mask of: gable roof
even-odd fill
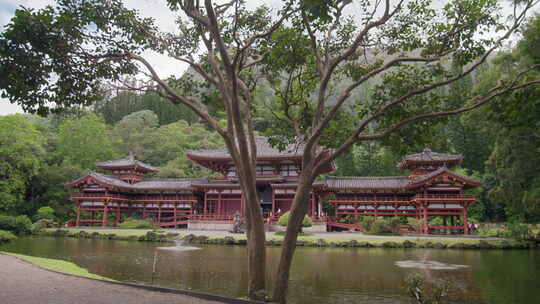
[[[257,151],[257,158],[263,159],[300,157],[302,156],[303,150],[303,144],[293,145],[294,144],[288,145],[282,152],[278,149],[272,147],[268,141],[268,138],[263,136],[256,136],[255,139]],[[186,155],[191,159],[208,159],[225,160],[232,159],[230,154],[227,149],[220,149],[216,150],[191,150],[187,151]]]
[[[463,154],[457,154],[441,153],[435,152],[428,148],[425,148],[422,152],[405,156],[398,164],[399,168],[403,169],[408,168],[409,164],[420,163],[429,163],[452,164],[456,164],[460,163],[463,159]]]
[[[465,185],[470,187],[474,187],[481,186],[481,183],[473,180],[468,177],[461,175],[449,170],[448,168],[444,166],[440,168],[425,175],[420,176],[415,179],[410,181],[408,188],[416,188],[421,186],[433,179],[441,175],[445,174],[450,176],[454,179],[458,180]]]
[[[207,178],[194,178],[147,180],[132,184],[123,181],[112,176],[107,175],[95,172],[90,172],[89,174],[71,182],[67,186],[72,188],[77,187],[80,183],[90,179],[104,186],[110,186],[120,188],[124,190],[192,190],[192,185],[199,183],[207,182]]]
[[[157,172],[160,170],[157,168],[152,166],[135,159],[135,158],[131,153],[128,157],[121,159],[113,160],[102,162],[97,162],[96,167],[104,169],[127,168],[135,168],[140,170],[138,171],[149,172]]]

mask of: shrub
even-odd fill
[[[32,224],[32,225],[31,231],[32,229],[32,233],[37,233],[41,231],[46,228],[52,228],[58,226],[56,222],[50,219],[41,219]]]
[[[16,216],[0,215],[0,230],[10,231],[18,235],[27,234],[31,232],[32,227],[32,223],[30,219],[26,215]]]
[[[48,220],[54,220],[55,218],[54,213],[54,209],[48,206],[42,206],[44,207],[40,207],[37,211],[36,219],[39,220],[45,219]]]
[[[16,237],[16,236],[12,234],[12,233],[8,231],[0,230],[0,244],[1,244],[5,242],[11,241],[17,238]]]
[[[281,227],[282,226],[286,227],[288,224],[290,216],[290,212],[288,211],[287,211],[279,218],[278,223]],[[306,214],[302,222],[302,227],[311,227],[312,225],[312,221]]]
[[[415,218],[412,217],[408,217],[407,220],[408,224],[412,226],[417,232],[422,230],[423,225],[423,220],[419,220]]]
[[[125,222],[119,224],[119,227],[125,229],[153,229],[157,228],[153,223],[151,220],[133,219],[129,218],[124,221]]]
[[[516,222],[512,222],[508,224],[508,236],[515,239],[522,240],[527,239],[531,237],[531,231],[527,224],[520,223]]]
[[[368,231],[370,231],[372,230],[372,226],[375,219],[374,217],[370,216],[362,216],[358,223],[362,226]]]
[[[390,226],[389,221],[381,217],[377,217],[373,222],[371,227],[370,232],[375,233],[389,233],[393,232],[392,229],[391,224]]]

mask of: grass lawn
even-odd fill
[[[73,263],[67,261],[61,260],[38,257],[24,255],[20,254],[5,252],[0,252],[2,254],[16,257],[36,265],[42,268],[59,272],[69,274],[90,278],[106,280],[111,281],[116,281],[111,279],[88,272],[86,269],[80,267]]]

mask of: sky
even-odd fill
[[[165,0],[125,0],[124,2],[127,7],[137,9],[144,17],[153,17],[160,28],[169,31],[173,31],[175,27],[174,20],[174,16],[167,7]],[[13,16],[16,9],[22,6],[29,8],[39,9],[55,2],[52,0],[0,0],[0,33]],[[161,77],[165,78],[170,75],[181,75],[186,69],[186,65],[158,54],[152,53],[148,53],[143,56],[154,66]],[[11,104],[5,99],[0,98],[0,115],[4,115],[23,112],[20,106]],[[280,0],[246,0],[247,5],[252,8],[264,3],[268,6],[274,8],[279,6]]]

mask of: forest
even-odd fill
[[[74,206],[68,201],[69,191],[64,184],[94,169],[94,162],[126,157],[131,151],[140,160],[161,168],[157,177],[163,178],[209,176],[211,172],[194,164],[185,157],[185,150],[223,148],[224,144],[220,136],[208,127],[188,109],[181,105],[175,105],[151,92],[133,92],[110,88],[103,88],[103,95],[100,101],[90,106],[80,107],[43,117],[29,114],[0,116],[0,213],[11,215],[23,215],[34,216],[40,207],[49,206],[53,208],[58,219],[67,220],[72,214]],[[483,187],[473,190],[481,202],[470,207],[471,218],[479,222],[500,222],[507,221],[540,222],[540,88],[533,86],[498,98],[477,110],[456,116],[421,122],[402,129],[384,140],[358,144],[336,161],[337,171],[332,174],[344,176],[368,176],[403,175],[395,165],[405,154],[420,152],[425,146],[440,152],[462,153],[465,158],[459,172],[482,182]],[[460,100],[465,94],[484,91],[498,81],[501,75],[510,74],[520,68],[540,64],[540,18],[536,17],[529,21],[518,42],[495,55],[476,72],[445,89],[453,99]],[[255,129],[261,136],[273,129],[273,119],[264,106],[266,100],[273,98],[268,84],[262,83],[256,94],[258,106]],[[213,115],[224,121],[226,117],[218,102],[213,108],[213,100],[220,96],[209,95],[206,100]],[[355,98],[369,98],[380,83],[372,82],[362,87],[362,95]],[[535,74],[540,72],[536,67]]]

